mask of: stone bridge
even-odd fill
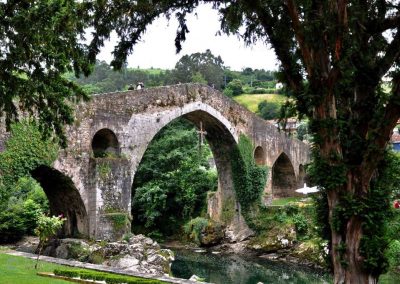
[[[68,219],[64,227],[64,232],[67,236],[80,234],[99,239],[115,239],[121,237],[124,232],[130,228],[129,221],[131,209],[131,198],[132,186],[135,173],[148,146],[157,132],[176,118],[183,117],[199,127],[200,121],[207,133],[206,138],[212,150],[218,173],[218,191],[208,201],[208,212],[211,218],[221,221],[225,202],[232,201],[236,210],[231,220],[222,220],[227,225],[234,225],[237,231],[246,229],[240,213],[240,207],[235,200],[233,188],[230,158],[230,153],[237,143],[240,134],[246,134],[254,143],[254,158],[257,164],[268,166],[270,170],[264,198],[292,196],[296,187],[303,184],[304,176],[303,165],[309,161],[309,147],[300,141],[290,138],[276,128],[221,93],[207,86],[195,84],[183,84],[173,86],[103,94],[94,96],[90,102],[79,104],[76,108],[76,119],[74,125],[67,127],[68,148],[61,151],[53,169],[42,166],[32,171],[32,176],[40,182],[48,197],[52,213],[57,214],[63,213]]]

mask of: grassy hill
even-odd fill
[[[284,95],[274,94],[242,94],[244,95],[237,96],[233,98],[235,101],[244,106],[251,111],[255,113],[258,111],[258,104],[264,100],[266,100],[269,102],[275,102],[281,104],[285,102],[286,98]]]
[[[164,73],[168,70],[167,69],[155,68],[149,68],[145,69],[144,67],[144,69],[138,68],[128,68],[128,70],[137,71],[145,72],[146,74],[151,75],[158,75],[162,73]]]

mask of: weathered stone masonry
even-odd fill
[[[292,193],[295,186],[302,184],[304,176],[301,170],[309,160],[309,147],[296,139],[290,139],[271,125],[221,93],[207,86],[196,84],[182,84],[172,86],[95,95],[90,102],[79,104],[76,108],[76,119],[74,125],[67,127],[68,149],[62,150],[53,167],[56,171],[70,179],[74,187],[68,190],[79,192],[83,206],[70,204],[74,198],[64,198],[65,190],[60,194],[60,200],[66,200],[51,208],[53,212],[71,211],[72,207],[77,213],[69,225],[69,233],[74,231],[99,239],[113,239],[121,237],[124,232],[129,229],[129,223],[131,203],[131,187],[136,170],[148,145],[159,130],[177,117],[184,117],[198,126],[201,121],[207,133],[206,137],[212,149],[218,172],[219,180],[218,191],[212,198],[208,207],[210,216],[217,220],[221,220],[221,209],[226,200],[234,201],[234,195],[230,159],[230,152],[237,142],[241,133],[250,136],[255,146],[255,157],[258,164],[265,164],[271,169],[265,195],[287,196]],[[47,185],[38,171],[36,177],[42,184]],[[239,212],[230,222],[242,221]],[[103,146],[104,153],[113,153],[105,156],[97,155]],[[283,184],[292,188],[282,189]],[[280,180],[274,181],[274,176]]]

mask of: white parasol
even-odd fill
[[[305,184],[307,183],[304,183],[304,187],[296,190],[295,191],[299,193],[306,194],[312,193],[319,192],[319,188],[318,190],[317,186],[311,187],[309,187]]]

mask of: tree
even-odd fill
[[[233,79],[232,81],[228,83],[228,84],[224,90],[224,94],[231,97],[232,96],[237,96],[242,94],[243,92],[243,86],[241,80],[237,79]]]
[[[272,46],[281,64],[279,80],[287,85],[295,104],[289,110],[309,119],[314,143],[313,162],[318,174],[314,179],[325,192],[328,211],[326,223],[330,224],[331,254],[335,283],[375,283],[386,266],[363,250],[365,240],[372,236],[367,233],[366,226],[368,219],[375,218],[365,207],[365,201],[371,199],[370,184],[387,145],[392,131],[400,114],[400,7],[396,1],[350,1],[258,0],[220,1],[172,1],[166,0],[136,1],[134,5],[128,0],[116,3],[102,2],[96,6],[94,27],[97,32],[94,36],[92,47],[97,49],[115,28],[120,39],[115,49],[113,65],[117,67],[122,64],[149,24],[162,13],[171,16],[174,12],[179,24],[175,44],[179,51],[189,29],[186,23],[186,15],[191,12],[202,2],[212,3],[214,8],[219,10],[222,32],[240,34],[249,45],[256,40],[266,41]],[[386,74],[391,78],[391,90],[385,93],[382,88],[382,79]],[[336,215],[338,211],[345,211],[338,227]],[[376,254],[382,253],[384,249],[377,241]]]
[[[31,114],[41,122],[41,130],[48,134],[54,131],[58,134],[65,147],[65,137],[63,133],[63,125],[73,121],[71,102],[88,98],[81,88],[64,78],[63,74],[68,71],[74,72],[77,76],[82,73],[86,75],[90,73],[91,65],[95,61],[88,58],[88,48],[82,42],[89,19],[87,12],[87,3],[69,0],[58,0],[50,1],[44,0],[30,1],[25,0],[21,1],[0,1],[0,118],[4,117],[8,126],[17,119],[21,111]]]
[[[267,100],[263,100],[265,101],[260,102],[258,106],[258,111],[261,117],[267,120],[276,119],[278,119],[280,115],[280,108],[281,108],[280,104],[279,104],[275,102],[267,102]]]
[[[175,83],[205,82],[209,85],[213,86],[218,89],[221,89],[224,83],[224,67],[223,62],[220,56],[214,56],[209,49],[202,53],[194,53],[190,55],[185,55],[176,63],[175,68],[172,72],[174,79]]]

